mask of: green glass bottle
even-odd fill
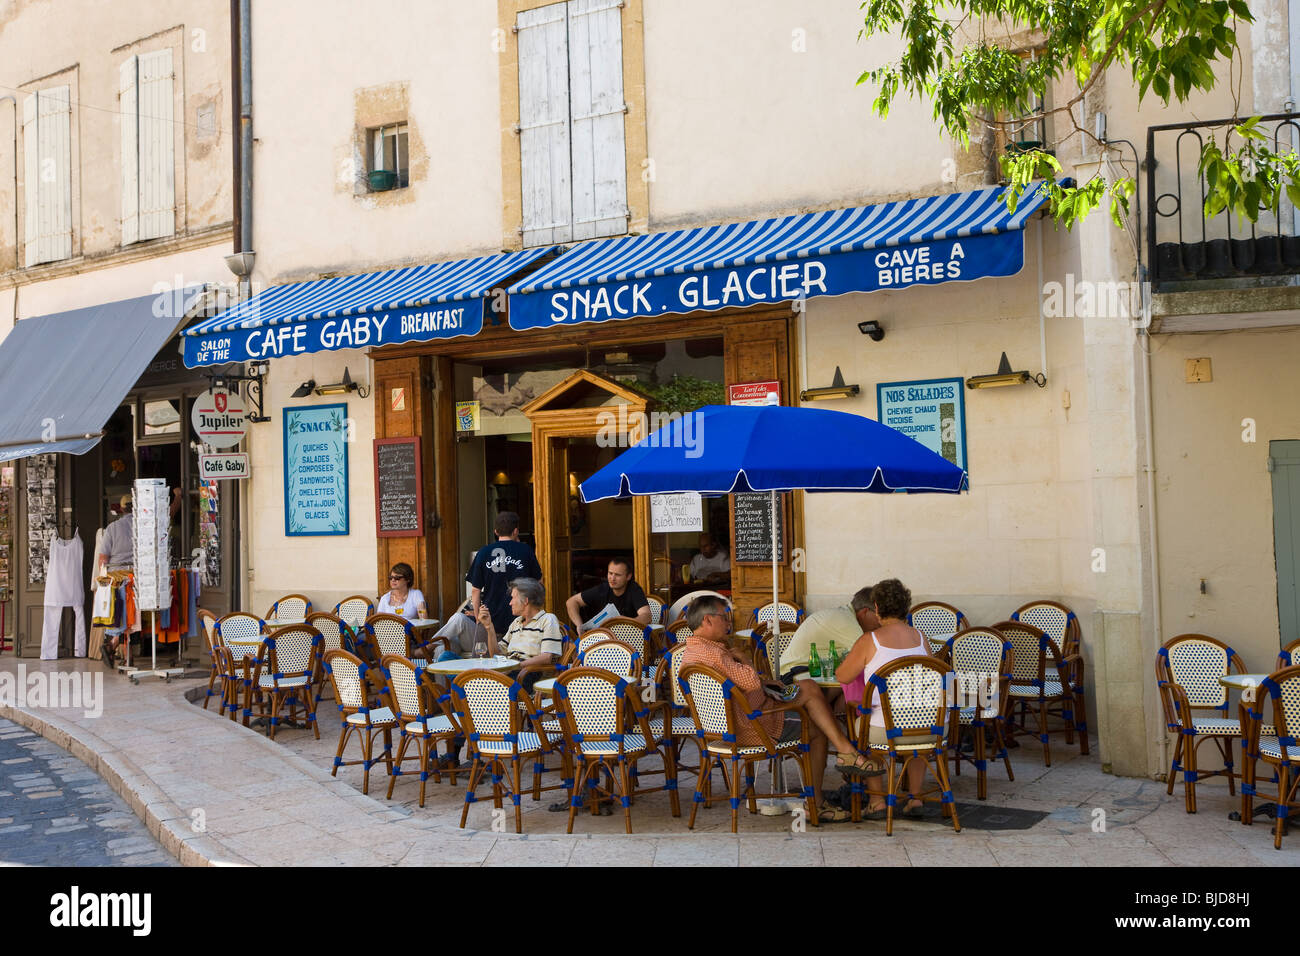
[[[828,676],[833,675],[838,668],[840,662],[840,658],[836,648],[835,641],[831,640],[829,644],[829,655],[827,668],[828,670]]]
[[[813,643],[810,650],[809,665],[809,673],[811,677],[816,678],[820,677],[822,672],[822,667],[820,659],[818,655],[815,643]]]

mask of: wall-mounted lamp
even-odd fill
[[[348,369],[345,367],[341,382],[315,386],[314,390],[317,395],[326,395],[345,394],[356,390],[360,398],[367,398],[370,394],[369,389],[362,387],[351,379]]]
[[[291,395],[291,398],[303,398],[312,394],[316,386],[314,379],[302,383]]]
[[[1035,382],[1040,388],[1046,386],[1046,377],[1041,373],[1033,375],[1026,371],[1012,371],[1006,352],[1004,351],[1001,356],[998,370],[995,374],[975,376],[966,379],[966,386],[971,389],[1019,385]]]
[[[808,389],[800,391],[800,400],[805,401],[844,398],[851,397],[860,393],[860,386],[856,384],[846,385],[839,367],[837,365],[831,386]]]
[[[881,342],[885,336],[885,331],[877,320],[868,320],[858,323],[858,327],[861,333],[869,337],[873,342]]]

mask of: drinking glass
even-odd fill
[[[474,645],[473,654],[476,659],[485,659],[487,656],[487,643],[482,641],[477,641]]]

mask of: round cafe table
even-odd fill
[[[1228,674],[1219,678],[1220,684],[1231,689],[1242,690],[1256,688],[1270,675],[1263,673],[1252,673],[1250,674]]]
[[[290,617],[280,618],[276,617],[274,618],[268,618],[264,620],[264,624],[269,628],[278,628],[293,625],[297,625],[306,623],[306,618],[302,617]]]
[[[436,661],[425,666],[425,671],[436,674],[457,675],[470,670],[488,670],[502,672],[506,672],[519,668],[523,663],[510,657],[498,657],[459,659]]]

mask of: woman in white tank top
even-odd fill
[[[911,606],[911,593],[898,579],[888,579],[872,587],[872,599],[881,624],[867,639],[859,639],[836,670],[836,679],[845,685],[860,677],[865,684],[864,702],[869,702],[872,709],[869,724],[869,743],[885,743],[885,724],[879,702],[879,693],[870,683],[871,677],[888,663],[903,657],[930,654],[925,636],[905,622]],[[868,777],[867,781],[871,796],[866,819],[885,819],[884,791],[879,777]],[[913,758],[906,765],[907,784],[911,794],[921,791],[926,766],[924,760]],[[902,811],[905,816],[921,816],[922,802],[911,797]]]

